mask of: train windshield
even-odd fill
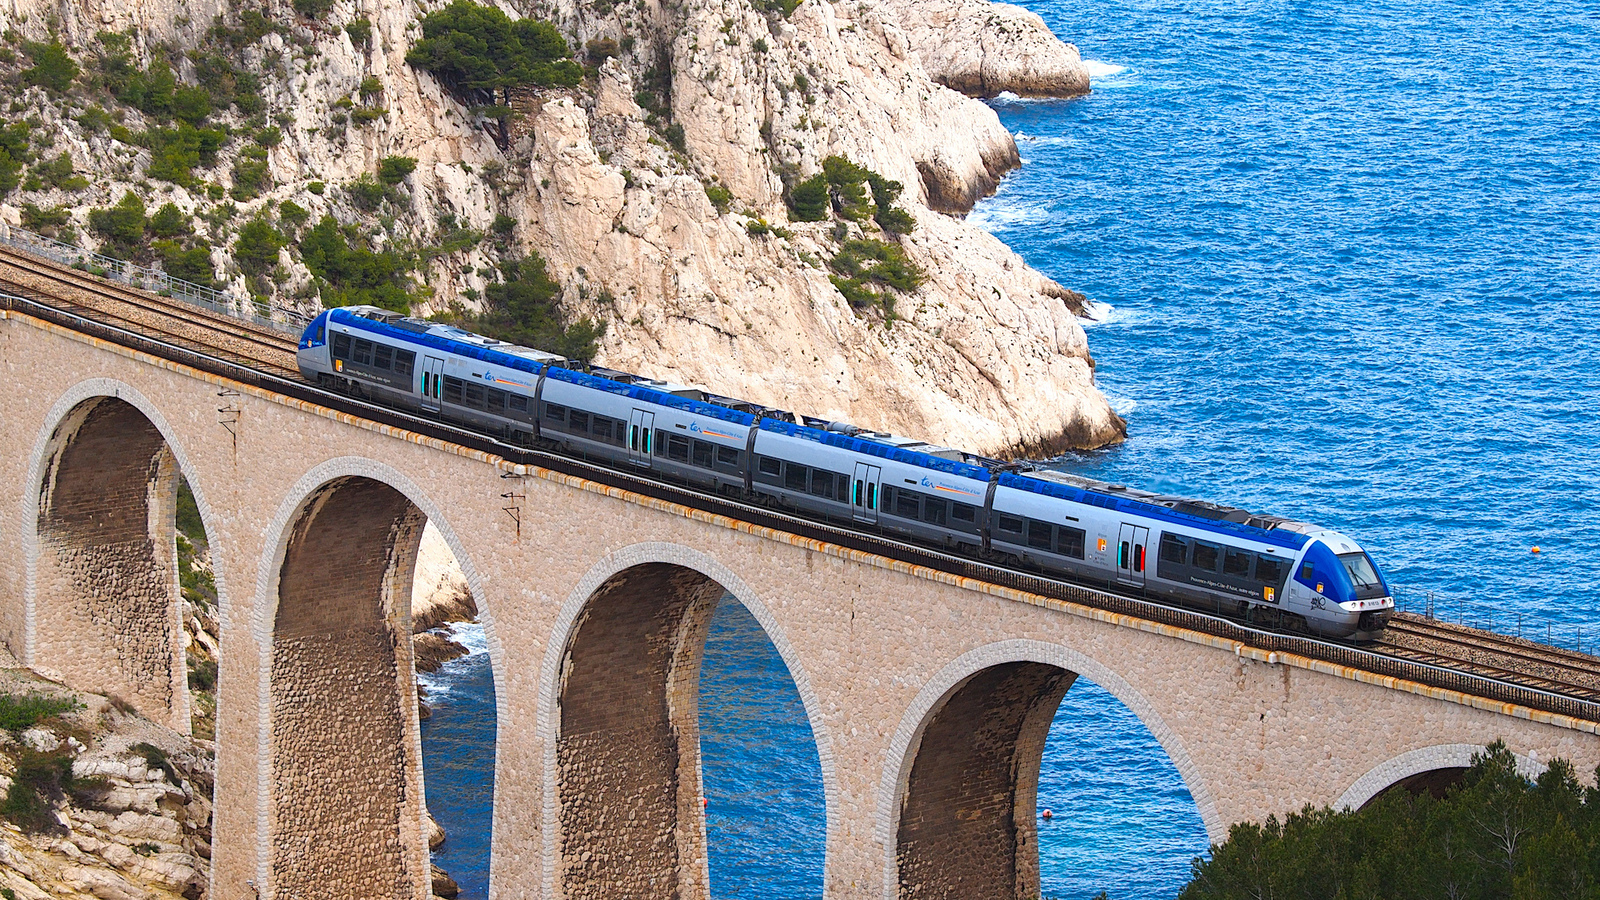
[[[1348,573],[1355,588],[1357,599],[1369,599],[1387,595],[1386,586],[1370,558],[1363,551],[1339,555],[1338,558]]]

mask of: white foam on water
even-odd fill
[[[417,683],[425,692],[428,698],[437,698],[447,696],[453,692],[455,683],[454,670],[469,658],[487,652],[487,639],[483,626],[477,622],[451,622],[433,630],[467,649],[468,655],[444,662],[435,672],[417,672]]]
[[[990,232],[1030,225],[1044,224],[1050,220],[1050,210],[1043,206],[1009,203],[996,198],[982,203],[966,217],[966,221]]]
[[[1087,305],[1086,315],[1079,316],[1079,324],[1086,329],[1100,326],[1125,323],[1133,320],[1136,316],[1135,312],[1123,310],[1103,301],[1089,300]]]
[[[1131,398],[1119,397],[1115,397],[1108,395],[1107,400],[1112,410],[1119,416],[1127,418],[1137,409],[1139,405],[1137,400]]]
[[[1090,76],[1091,80],[1107,78],[1127,72],[1129,68],[1125,66],[1094,60],[1086,59],[1082,61]]]

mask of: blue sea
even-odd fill
[[[1587,649],[1600,643],[1600,113],[1600,8],[1574,2],[1212,2],[1025,2],[1092,62],[1094,93],[1077,101],[995,101],[1026,162],[971,216],[1040,269],[1095,301],[1088,334],[1101,385],[1130,422],[1127,444],[1054,462],[1068,471],[1332,525],[1364,541],[1411,608]],[[816,751],[788,673],[753,619],[734,603],[718,609],[702,678],[702,729],[713,891],[717,898],[820,898],[823,813]],[[1207,843],[1195,806],[1163,751],[1125,706],[1083,679],[1068,694],[1053,727],[1040,782],[1043,893],[1074,900],[1105,890],[1113,900],[1173,897]],[[493,708],[485,655],[450,663],[424,734],[430,805],[452,834],[439,859],[472,898],[485,897]]]

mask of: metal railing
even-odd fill
[[[872,534],[814,521],[673,484],[654,481],[578,459],[506,443],[499,439],[242,366],[233,362],[79,316],[32,299],[0,294],[0,306],[258,387],[443,441],[498,456],[514,464],[543,468],[756,525],[996,585],[1229,640],[1263,651],[1288,653],[1385,676],[1593,722],[1600,722],[1600,702],[1523,685],[1494,677],[1389,655],[1378,651],[1308,636],[1262,630],[1222,616],[1117,593],[1115,589],[1067,583],[1039,574],[1007,569]]]
[[[73,268],[191,304],[209,311],[270,328],[288,335],[298,336],[312,318],[299,310],[255,297],[249,297],[176,278],[159,269],[108,256],[0,221],[0,242]]]
[[[1390,584],[1398,611],[1412,613],[1434,621],[1450,623],[1529,640],[1552,647],[1593,655],[1600,647],[1600,633],[1592,627],[1579,624],[1556,624],[1544,619],[1533,621],[1523,612],[1469,603],[1463,596],[1447,597],[1430,590]]]

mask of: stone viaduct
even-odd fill
[[[464,567],[486,624],[498,706],[491,877],[494,898],[704,898],[709,895],[697,739],[697,677],[710,611],[726,592],[754,613],[788,666],[816,738],[826,800],[826,898],[1024,898],[1038,891],[1034,790],[1044,738],[1058,702],[1079,675],[1091,679],[1124,702],[1152,731],[1180,772],[1214,841],[1234,822],[1324,803],[1362,804],[1389,784],[1466,763],[1473,749],[1500,736],[1530,765],[1560,755],[1591,772],[1600,760],[1595,724],[1380,677],[954,576],[752,525],[477,452],[257,389],[14,312],[0,312],[0,634],[21,661],[81,689],[117,693],[182,732],[189,728],[173,546],[174,476],[193,486],[214,550],[222,627],[213,859],[215,896],[226,898],[427,898],[421,758],[409,635],[410,572],[423,521],[434,521]]]

